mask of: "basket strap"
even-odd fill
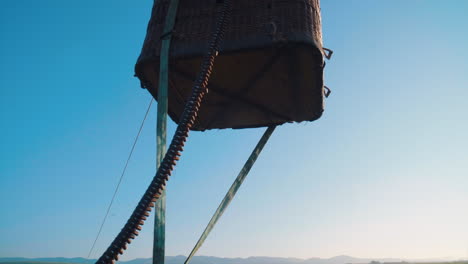
[[[330,49],[322,47],[323,53],[326,59],[330,60],[333,53],[334,52]]]

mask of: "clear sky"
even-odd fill
[[[336,52],[326,68],[326,83],[333,91],[322,118],[314,123],[287,124],[277,129],[233,202],[198,254],[228,257],[267,256],[300,257],[327,257],[342,254],[364,257],[399,257],[403,258],[450,257],[466,258],[468,253],[468,43],[468,1],[440,0],[344,1],[322,1],[324,45]],[[133,68],[143,41],[153,1],[91,0],[71,1],[55,0],[3,0],[0,9],[0,147],[0,256],[47,257],[52,256],[85,257],[93,241],[150,98],[133,75]],[[188,254],[264,129],[192,132],[185,151],[168,186],[167,223],[167,255]],[[154,106],[93,257],[98,257],[121,228],[155,172],[155,108]],[[151,257],[152,222],[150,222],[122,258]]]

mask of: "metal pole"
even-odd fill
[[[266,143],[275,129],[276,126],[270,126],[266,130],[254,149],[225,196],[212,217],[199,239],[189,255],[183,264],[189,264],[192,258],[198,250],[202,245],[207,237],[234,197],[243,182],[247,176],[250,170],[256,161]]]
[[[165,222],[166,200],[166,190],[164,190],[162,194],[155,204],[155,218],[154,227],[153,250],[153,264],[164,264],[165,250]],[[167,85],[159,86],[158,97],[157,129],[157,148],[156,165],[158,169],[166,151],[167,113]]]
[[[168,105],[169,56],[170,44],[179,1],[177,0],[171,0],[169,6],[165,23],[160,55],[160,69],[159,74],[158,97],[157,130],[157,152],[156,163],[158,168],[165,154],[166,150],[167,117]],[[155,204],[155,219],[154,228],[153,251],[153,264],[164,264],[165,252],[165,222],[166,200],[166,191],[164,190],[162,194]]]

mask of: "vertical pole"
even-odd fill
[[[161,46],[159,75],[158,92],[157,134],[157,154],[156,163],[158,168],[165,155],[166,149],[167,116],[168,107],[169,65],[169,56],[171,39],[178,7],[179,0],[170,0],[166,16]],[[165,189],[155,205],[155,221],[154,228],[153,251],[153,264],[164,264],[165,252],[165,222],[166,200],[166,192]]]
[[[168,107],[169,56],[170,44],[175,21],[179,0],[171,0],[169,6],[166,16],[161,46],[158,91],[158,102],[157,125],[157,153],[156,162],[158,168],[166,152],[167,113]],[[166,193],[165,189],[160,197],[156,202],[155,207],[154,240],[153,238],[153,264],[164,264],[165,252],[165,222],[166,200]]]
[[[158,112],[156,128],[156,169],[158,168],[166,152],[167,113],[168,98],[167,100],[169,81],[169,50],[171,39],[171,34],[163,34],[167,36],[162,39],[161,48],[159,70],[158,101]],[[156,202],[155,207],[154,231],[153,244],[153,264],[164,264],[166,233],[166,190],[164,190],[160,197]],[[177,0],[172,0],[166,16],[166,21],[164,27],[164,32],[171,32],[174,25],[177,8]]]
[[[165,222],[166,200],[166,190],[163,190],[162,194],[155,204],[155,219],[154,228],[153,251],[153,264],[164,264],[165,250]],[[159,167],[166,151],[167,113],[167,85],[160,85],[158,92],[158,101],[157,124],[157,147],[156,166]],[[166,76],[167,78],[167,71]]]

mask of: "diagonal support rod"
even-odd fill
[[[188,264],[192,258],[198,250],[202,245],[209,234],[230,203],[252,167],[257,159],[263,148],[267,142],[274,130],[276,126],[270,126],[266,130],[254,149],[246,162],[235,180],[228,191],[214,214],[188,257],[183,264]]]

